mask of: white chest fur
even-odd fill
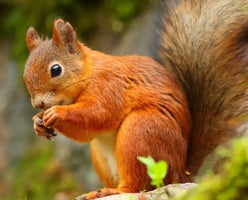
[[[116,131],[112,133],[106,133],[98,135],[92,140],[91,145],[91,149],[92,153],[93,163],[97,163],[97,167],[95,167],[98,174],[100,178],[101,178],[105,185],[115,186],[118,182],[118,176],[116,163],[115,152]]]

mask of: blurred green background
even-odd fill
[[[32,117],[37,111],[31,108],[30,100],[22,80],[22,73],[28,53],[25,43],[25,35],[28,27],[32,26],[44,37],[51,36],[51,30],[54,19],[61,17],[72,24],[76,31],[81,41],[92,48],[104,51],[110,53],[122,54],[129,53],[150,54],[148,50],[149,43],[147,38],[152,38],[149,24],[152,24],[151,20],[153,15],[149,13],[154,7],[156,0],[124,0],[120,1],[112,0],[44,0],[40,1],[26,0],[0,0],[0,103],[0,198],[4,200],[23,200],[56,199],[63,200],[72,199],[76,196],[84,192],[95,189],[101,186],[90,163],[89,149],[88,145],[78,144],[68,139],[61,136],[56,137],[52,142],[38,137],[33,133],[32,126]]]

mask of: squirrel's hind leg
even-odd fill
[[[169,170],[164,182],[166,184],[174,182],[183,182],[187,181],[185,175],[185,167],[187,147],[187,143],[184,137],[180,126],[170,113],[163,113],[155,108],[144,108],[146,109],[132,111],[124,120],[119,130],[116,141],[117,143],[115,151],[119,181],[117,190],[124,192],[136,192],[154,189],[150,184],[151,181],[147,174],[146,166],[138,161],[137,156],[143,156],[147,157],[149,155],[153,157],[155,161],[164,160],[169,164]]]

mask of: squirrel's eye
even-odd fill
[[[51,76],[52,78],[60,75],[62,71],[62,67],[58,64],[54,64],[54,66],[53,64],[50,70],[51,74]]]

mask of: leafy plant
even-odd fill
[[[148,175],[151,179],[151,185],[156,187],[157,188],[163,186],[163,180],[165,177],[167,173],[168,169],[168,165],[165,161],[161,160],[157,162],[150,156],[144,157],[138,156],[137,159],[142,163],[146,165],[147,169],[147,173]]]
[[[218,173],[210,172],[203,177],[198,186],[193,189],[179,198],[175,198],[178,200],[232,200],[236,199],[241,200],[247,200],[248,182],[248,138],[244,137],[233,140],[228,147],[221,147],[217,149],[217,153],[224,162],[221,169]]]

